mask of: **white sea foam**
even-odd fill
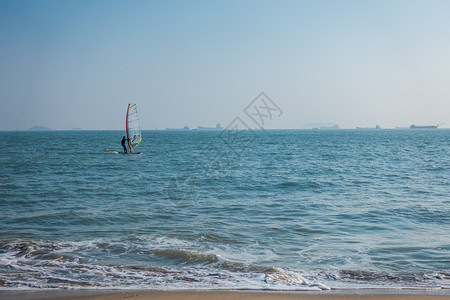
[[[0,282],[0,289],[21,288],[85,288],[106,289],[110,288],[147,289],[251,289],[278,290],[302,290],[313,291],[348,288],[405,288],[407,278],[398,277],[397,284],[393,275],[373,272],[330,270],[303,271],[244,263],[222,258],[220,253],[204,252],[179,248],[163,248],[169,246],[193,245],[192,243],[163,237],[151,240],[159,242],[159,250],[153,251],[154,255],[165,258],[182,260],[182,264],[162,266],[119,264],[104,264],[92,259],[86,259],[90,252],[95,252],[105,247],[117,246],[127,247],[119,242],[110,242],[105,246],[104,240],[65,242],[11,242],[1,246],[0,261],[2,275]],[[446,287],[450,286],[450,275],[446,273],[427,273],[421,283],[414,282],[409,288],[413,287],[422,289]]]
[[[232,268],[232,262],[226,262],[229,266],[227,270],[219,267],[225,262],[213,253],[179,249],[168,249],[156,251],[156,255],[180,258],[187,262],[200,262],[201,265],[178,267],[165,267],[126,265],[109,265],[97,264],[93,261],[83,262],[82,258],[76,256],[77,253],[98,250],[98,241],[84,241],[68,243],[10,243],[3,246],[4,251],[0,254],[0,261],[4,268],[9,268],[9,272],[3,275],[0,288],[21,288],[26,287],[37,288],[128,288],[165,289],[233,289],[314,290],[327,289],[323,285],[310,282],[297,273],[277,268],[252,266],[239,263]],[[164,245],[181,245],[177,241],[169,239],[162,239]],[[48,254],[53,254],[53,259],[46,258]]]

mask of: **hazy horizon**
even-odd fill
[[[3,115],[0,121],[0,130],[25,130],[33,126],[42,126],[57,130],[69,130],[76,127],[86,130],[123,129],[127,104],[134,101],[137,105],[143,130],[203,126],[214,127],[219,121],[224,128],[237,117],[245,116],[244,109],[263,91],[282,109],[283,114],[266,125],[266,129],[300,129],[310,123],[336,123],[340,128],[373,127],[392,128],[447,123],[441,127],[450,127],[448,113],[450,109],[450,38],[449,1],[222,1],[10,1],[0,0],[0,98]]]

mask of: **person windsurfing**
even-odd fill
[[[121,143],[121,144],[123,147],[124,148],[124,152],[127,153],[127,149],[125,145],[125,141],[126,141],[130,140],[125,138],[127,137],[123,136]]]

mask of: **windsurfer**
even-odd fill
[[[126,141],[130,140],[125,138],[127,137],[123,136],[123,138],[121,142],[122,147],[123,146],[125,154],[126,152],[127,154],[127,149],[125,145],[125,141]]]

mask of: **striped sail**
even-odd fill
[[[142,135],[138,117],[136,104],[132,103],[131,102],[128,106],[126,120],[126,131],[130,152],[132,152],[138,145],[142,140]]]

